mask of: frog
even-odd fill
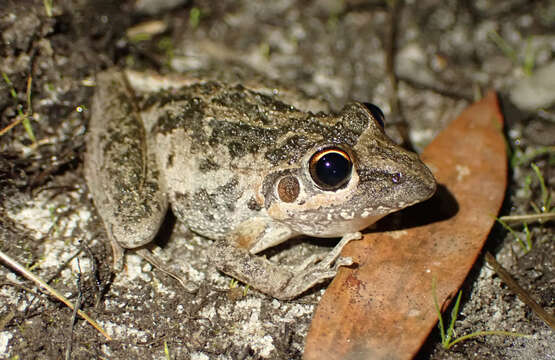
[[[356,265],[351,258],[340,256],[342,248],[352,241],[361,239],[361,232],[386,215],[430,198],[436,190],[436,182],[432,173],[416,154],[397,145],[385,133],[381,109],[368,103],[349,102],[339,111],[315,111],[321,103],[306,95],[291,96],[298,93],[256,81],[221,81],[216,79],[122,69],[109,69],[97,74],[95,92],[92,100],[84,164],[84,172],[88,188],[114,250],[114,256],[119,258],[125,249],[137,251],[152,243],[170,208],[177,220],[193,232],[212,241],[209,252],[210,260],[218,270],[276,299],[289,300],[298,297],[317,285],[333,278],[341,267]],[[281,265],[260,254],[266,250],[300,236],[341,239],[328,253],[308,257],[303,263],[293,267]]]

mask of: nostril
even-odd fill
[[[402,174],[400,173],[397,173],[393,174],[391,179],[393,183],[398,184],[402,181]]]

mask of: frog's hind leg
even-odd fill
[[[91,114],[84,166],[84,171],[88,186],[98,212],[104,223],[115,252],[114,260],[118,261],[122,253],[121,248],[136,248],[150,242],[154,237],[167,212],[168,202],[161,186],[160,176],[153,153],[149,152],[147,144],[148,138],[139,114],[134,105],[134,97],[123,75],[115,70],[111,70],[98,74],[97,79],[97,86],[91,107]]]

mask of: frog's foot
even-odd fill
[[[360,233],[345,235],[332,251],[323,257],[312,257],[306,262],[301,270],[291,271],[285,267],[272,262],[263,257],[252,254],[244,249],[235,247],[223,240],[217,241],[211,249],[213,262],[219,270],[257,289],[278,299],[287,300],[293,299],[319,283],[334,277],[337,273],[339,267],[351,265],[353,261],[349,258],[340,258],[339,255],[343,247],[350,241],[362,238]],[[320,260],[316,264],[314,260]]]
[[[357,240],[362,238],[362,234],[359,232],[356,233],[348,234],[343,237],[333,250],[328,253],[316,263],[311,263],[304,262],[301,266],[305,266],[303,270],[296,273],[282,290],[282,297],[292,298],[320,283],[331,278],[335,277],[340,266],[349,266],[353,264],[352,258],[348,257],[339,257],[344,246],[352,240]],[[313,261],[321,256],[308,258]]]
[[[362,238],[362,234],[359,232],[354,232],[356,233],[347,234],[342,237],[338,244],[334,247],[332,251],[322,254],[316,254],[312,255],[296,268],[296,272],[300,272],[307,269],[312,266],[318,264],[324,267],[330,268],[333,263],[335,268],[339,268],[341,266],[349,266],[353,264],[352,258],[348,257],[339,257],[340,254],[344,246],[348,243],[353,240],[358,240]]]

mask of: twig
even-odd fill
[[[460,92],[444,87],[434,85],[434,84],[423,83],[416,80],[402,75],[398,75],[398,80],[406,83],[410,86],[416,89],[429,91],[434,92],[440,95],[456,100],[460,100],[462,99],[472,103],[473,100],[473,95]]]
[[[15,311],[16,310],[12,308],[9,313],[5,315],[1,320],[0,318],[0,331],[4,331],[4,329],[9,322],[14,318],[16,313]]]
[[[389,84],[389,99],[393,121],[397,124],[397,129],[405,147],[411,149],[412,147],[408,133],[408,127],[406,122],[402,115],[401,106],[398,94],[398,79],[395,70],[395,60],[397,49],[397,38],[398,26],[401,9],[403,5],[403,1],[399,0],[392,0],[387,2],[389,6],[389,19],[388,23],[389,27],[387,35],[385,57],[386,72]]]
[[[19,290],[23,290],[37,297],[41,295],[32,289],[23,285],[15,283],[9,282],[5,282],[7,283],[0,283],[0,287],[7,286],[11,286],[21,289]]]
[[[2,260],[13,269],[19,272],[26,278],[36,283],[40,287],[44,288],[50,294],[55,297],[62,302],[71,309],[73,310],[74,308],[73,304],[59,292],[49,285],[43,280],[28,270],[10,257],[6,254],[0,250],[0,259]],[[104,336],[110,341],[113,339],[102,329],[98,323],[81,310],[78,310],[78,314],[87,321]]]
[[[491,253],[486,252],[485,257],[486,261],[494,270],[506,285],[517,295],[519,299],[527,305],[549,326],[553,329],[555,329],[555,316],[549,313],[534,300],[512,277],[506,269],[505,269],[499,264]]]
[[[79,271],[77,275],[77,285],[78,293],[77,297],[73,311],[71,323],[70,333],[66,350],[65,357],[66,360],[71,360],[71,356],[73,345],[73,335],[76,322],[77,318],[77,313],[81,306],[82,302],[83,292],[82,294],[81,277],[81,270],[79,260],[77,257],[77,264]]]
[[[156,268],[167,275],[178,281],[185,291],[189,293],[196,293],[197,289],[192,289],[189,282],[179,275],[170,270],[166,267],[160,263],[159,259],[149,251],[146,249],[137,249],[133,251],[140,256]]]
[[[99,306],[102,296],[104,292],[104,286],[103,286],[99,275],[98,264],[97,260],[88,246],[85,244],[81,246],[85,251],[89,258],[92,265],[91,272],[93,274],[94,280],[96,286],[95,299],[95,307]]]
[[[499,218],[501,220],[505,222],[521,223],[538,222],[545,222],[550,221],[555,219],[555,212],[548,213],[529,214],[519,215],[513,215],[503,216]]]
[[[6,133],[14,127],[23,121],[24,117],[20,116],[17,116],[15,120],[4,128],[2,129],[0,129],[0,136],[4,135]]]

